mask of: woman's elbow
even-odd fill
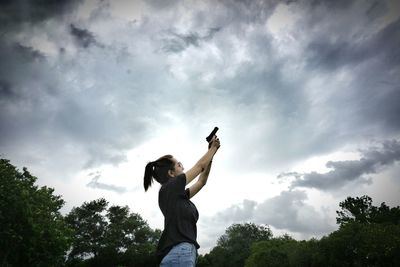
[[[199,161],[196,165],[198,168],[200,172],[203,172],[207,166],[206,162]]]
[[[201,187],[204,187],[206,185],[207,181],[202,179],[199,179],[198,181]]]

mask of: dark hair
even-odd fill
[[[173,156],[171,155],[166,155],[162,157],[153,162],[149,162],[146,166],[145,168],[144,179],[144,188],[146,192],[149,187],[150,187],[153,181],[153,177],[158,183],[162,184],[168,181],[169,176],[168,171],[174,169],[174,163],[172,160]]]

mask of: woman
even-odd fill
[[[164,216],[164,229],[157,247],[157,256],[161,266],[195,266],[197,255],[197,249],[200,247],[196,240],[197,236],[197,230],[196,225],[199,215],[195,206],[189,199],[196,195],[206,183],[210,172],[211,164],[213,157],[221,145],[218,138],[214,135],[209,149],[190,170],[185,173],[182,163],[178,162],[173,156],[169,155],[164,156],[153,162],[150,162],[146,165],[144,177],[144,184],[145,192],[150,187],[154,179],[162,185],[159,191],[159,206]],[[194,180],[200,174],[199,179],[191,186],[185,190],[185,186]]]

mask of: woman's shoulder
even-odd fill
[[[182,184],[186,185],[186,175],[187,174],[183,173],[179,175],[174,177],[169,178],[169,179],[165,184],[165,185]]]
[[[161,185],[160,192],[163,191],[176,191],[178,192],[183,191],[185,190],[186,182],[186,176],[184,173],[179,175],[178,176],[169,178],[167,182]]]

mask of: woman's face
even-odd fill
[[[170,174],[171,176],[175,177],[181,174],[183,174],[184,167],[183,167],[182,163],[177,160],[178,159],[172,158],[172,160],[174,163],[174,167]]]

